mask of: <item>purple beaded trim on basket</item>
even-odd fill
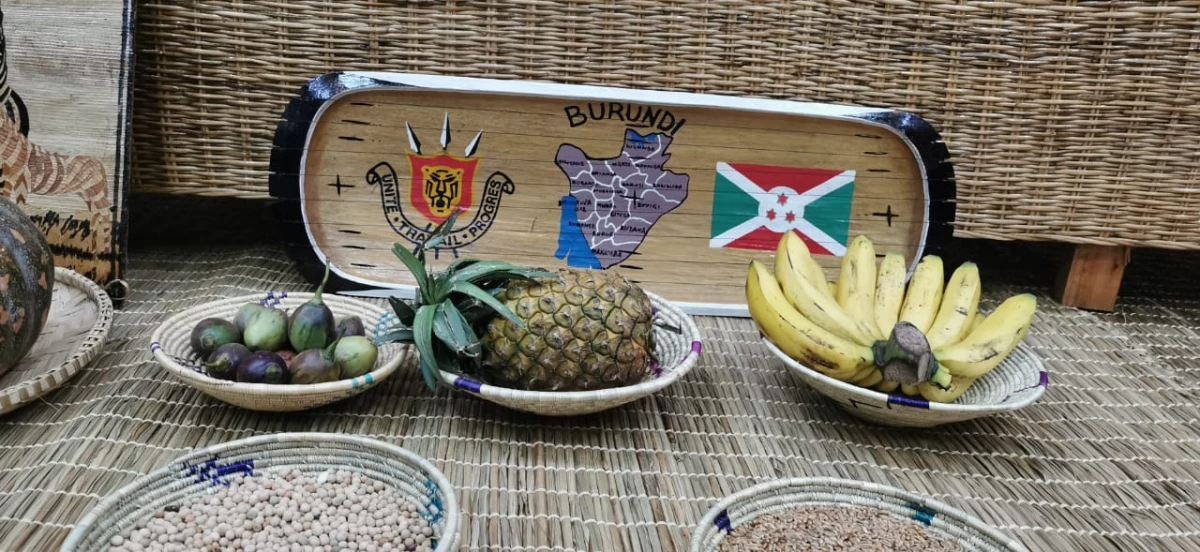
[[[1028,386],[1015,390],[1004,397],[1000,402],[1003,403],[1007,402],[1012,398],[1025,392],[1040,387],[1048,387],[1048,372],[1042,370],[1039,375],[1039,381],[1037,384]]]
[[[929,401],[922,399],[911,398],[900,395],[889,394],[888,396],[887,403],[917,408],[928,409],[929,407]]]
[[[481,392],[482,384],[473,380],[461,376],[455,379],[454,384],[455,387],[475,393]]]
[[[282,300],[288,297],[287,292],[267,292],[265,298],[259,300],[259,305],[273,308],[282,304]]]

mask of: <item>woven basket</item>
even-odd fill
[[[20,363],[0,377],[0,415],[13,411],[57,389],[72,378],[95,358],[104,347],[114,318],[114,308],[109,296],[91,280],[70,269],[56,266],[53,295],[49,317],[34,346]]]
[[[793,360],[764,337],[764,342],[770,351],[782,360],[786,366],[819,393],[835,401],[838,406],[855,417],[883,425],[899,427],[928,427],[963,421],[1022,408],[1031,404],[1043,394],[1048,384],[1048,373],[1039,358],[1022,343],[1001,363],[977,381],[953,403],[938,403],[899,394],[887,394],[832,378]]]
[[[219,400],[247,409],[265,411],[296,411],[314,408],[345,399],[363,392],[379,384],[405,362],[412,349],[407,345],[391,343],[380,346],[375,370],[355,378],[315,384],[251,384],[217,379],[206,375],[197,362],[200,358],[190,347],[190,334],[195,324],[208,317],[232,319],[243,304],[255,302],[275,308],[293,309],[312,298],[314,294],[282,292],[229,298],[199,305],[172,316],[155,329],[150,338],[150,353],[168,373]],[[373,338],[384,330],[391,314],[385,308],[359,300],[325,293],[322,299],[336,316],[358,315],[367,327],[367,338]]]
[[[693,534],[690,552],[719,552],[722,539],[743,524],[760,517],[801,506],[858,506],[874,508],[902,519],[919,521],[932,534],[958,543],[970,552],[1027,552],[1024,547],[979,520],[943,503],[895,488],[864,482],[830,478],[797,478],[773,481],[754,486],[723,499],[708,511]]]
[[[1200,192],[1194,141],[1200,133],[1200,88],[1193,85],[1200,63],[1193,50],[1200,7],[1195,2],[1040,0],[974,2],[863,0],[857,2],[728,0],[724,2],[636,0],[598,4],[515,0],[468,2],[380,2],[376,0],[237,2],[222,0],[163,0],[137,3],[136,15],[132,174],[134,190],[266,198],[272,135],[288,102],[308,79],[337,70],[391,71],[505,79],[522,79],[774,98],[904,109],[921,115],[938,127],[952,155],[957,179],[956,236],[1200,248],[1200,218],[1194,215]]]
[[[429,462],[405,449],[378,441],[354,436],[320,433],[285,433],[248,438],[194,451],[153,472],[139,478],[102,500],[75,525],[60,548],[61,552],[107,552],[110,539],[143,518],[166,506],[179,504],[184,499],[203,495],[216,490],[227,472],[257,475],[288,472],[294,469],[311,476],[330,470],[344,470],[366,475],[399,491],[405,498],[418,506],[418,510],[433,526],[437,552],[455,551],[460,535],[460,517],[455,492],[446,477]]]
[[[680,329],[680,333],[659,327],[654,329],[658,365],[648,379],[637,384],[613,389],[573,392],[550,392],[524,391],[484,384],[467,377],[442,372],[441,376],[444,382],[481,398],[518,410],[549,416],[569,416],[589,414],[613,408],[653,394],[671,384],[689,372],[698,360],[702,349],[699,331],[690,316],[660,296],[647,292],[656,310],[655,318]]]

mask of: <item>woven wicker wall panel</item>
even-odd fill
[[[1031,0],[964,5],[955,1],[685,1],[645,0],[552,2],[539,0],[456,2],[361,0],[265,2],[202,0],[139,2],[133,152],[134,190],[265,197],[271,137],[287,103],[311,77],[334,70],[376,70],[548,81],[778,98],[894,108],[918,112],[942,130],[958,175],[957,236],[1200,249],[1200,1],[1094,2]]]

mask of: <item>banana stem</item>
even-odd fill
[[[906,385],[918,385],[930,380],[938,370],[938,366],[925,335],[914,324],[902,321],[895,325],[889,339],[875,342],[872,347],[876,366],[881,369],[886,380]]]

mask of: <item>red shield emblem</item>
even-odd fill
[[[434,223],[440,223],[456,210],[465,210],[471,208],[472,196],[472,186],[479,158],[462,158],[442,153],[434,156],[424,156],[412,153],[407,153],[411,170],[410,189],[410,202],[417,210]]]

